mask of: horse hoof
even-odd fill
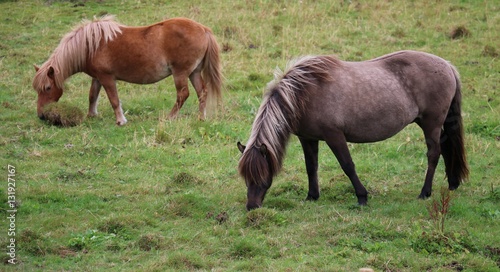
[[[425,193],[421,193],[418,197],[418,199],[420,199],[424,200],[430,197],[431,195],[430,193],[426,194],[428,193],[423,194]]]
[[[177,119],[178,115],[178,113],[170,113],[168,117],[169,120],[173,120]]]
[[[358,205],[362,206],[366,206],[367,204],[367,194],[363,195],[357,195],[358,203]]]
[[[459,186],[460,185],[449,185],[449,190],[456,190]]]
[[[305,200],[308,201],[315,201],[319,199],[319,196],[315,196],[317,197],[309,195],[308,195]]]

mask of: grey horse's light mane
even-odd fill
[[[239,164],[239,172],[245,179],[247,183],[261,184],[266,181],[266,177],[273,176],[277,174],[281,168],[282,162],[289,137],[294,130],[307,104],[308,96],[313,94],[315,89],[323,82],[332,80],[331,70],[341,64],[334,56],[305,56],[290,61],[284,71],[277,69],[274,74],[275,79],[267,85],[267,90],[254,121],[248,142]],[[265,146],[267,151],[265,159],[259,152],[261,146]]]
[[[47,74],[51,66],[54,70],[54,80],[58,88],[62,89],[65,79],[76,72],[81,70],[86,63],[87,57],[93,55],[96,51],[102,39],[106,42],[113,40],[117,35],[122,33],[121,29],[122,25],[114,21],[114,15],[107,15],[98,19],[96,18],[92,21],[88,20],[84,20],[71,31],[64,36],[49,58],[39,69],[36,74],[33,82],[33,86],[38,92],[42,91],[48,80]]]

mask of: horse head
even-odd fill
[[[244,177],[247,188],[247,200],[246,209],[249,211],[261,207],[267,191],[271,186],[273,177],[270,163],[268,159],[268,151],[266,145],[254,146],[245,153],[246,147],[239,142],[237,144],[238,148],[243,155],[241,159],[239,168],[240,174]]]
[[[63,94],[63,89],[56,84],[55,75],[56,72],[52,66],[45,68],[43,65],[41,68],[35,65],[36,74],[33,83],[33,87],[37,92],[38,96],[37,105],[37,113],[39,118],[43,120],[45,118],[43,114],[43,107],[48,104],[53,102],[57,102]]]

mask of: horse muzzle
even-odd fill
[[[247,203],[246,206],[247,211],[249,211],[262,207],[262,204],[254,203]]]
[[[262,207],[262,204],[264,200],[266,194],[269,187],[267,186],[261,187],[263,186],[257,185],[252,185],[248,187],[247,194],[247,202],[246,207],[247,211],[248,211]]]

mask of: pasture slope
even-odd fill
[[[311,1],[255,0],[237,1],[43,0],[23,1],[1,0],[0,5],[0,156],[2,179],[0,186],[0,238],[2,271],[292,271],[357,271],[362,267],[370,267],[377,271],[500,271],[500,63],[500,4],[496,1],[455,0],[391,1]],[[369,193],[369,206],[357,207],[352,187],[324,142],[320,144],[319,175],[322,196],[315,202],[306,202],[307,184],[302,152],[297,139],[292,136],[282,171],[274,181],[262,208],[249,212],[245,211],[246,187],[236,171],[240,154],[235,142],[246,142],[266,85],[271,79],[275,67],[283,68],[292,57],[309,54],[334,54],[343,59],[356,61],[368,59],[402,49],[422,50],[440,56],[452,62],[460,70],[463,86],[463,113],[467,151],[471,174],[468,181],[451,194],[440,189],[446,186],[442,159],[436,173],[433,198],[426,200],[417,200],[426,170],[425,145],[420,129],[413,124],[391,139],[380,143],[349,145],[359,174]],[[33,64],[43,64],[65,33],[82,20],[110,13],[116,15],[118,21],[127,25],[145,25],[176,16],[189,17],[213,29],[220,45],[224,78],[223,105],[206,121],[199,121],[194,90],[175,121],[166,118],[176,98],[172,78],[150,85],[117,84],[128,124],[123,127],[115,126],[113,113],[104,91],[99,101],[100,116],[86,119],[80,126],[62,128],[48,125],[36,118],[36,93],[32,90]],[[82,73],[69,78],[61,103],[71,103],[86,111],[90,78]]]

